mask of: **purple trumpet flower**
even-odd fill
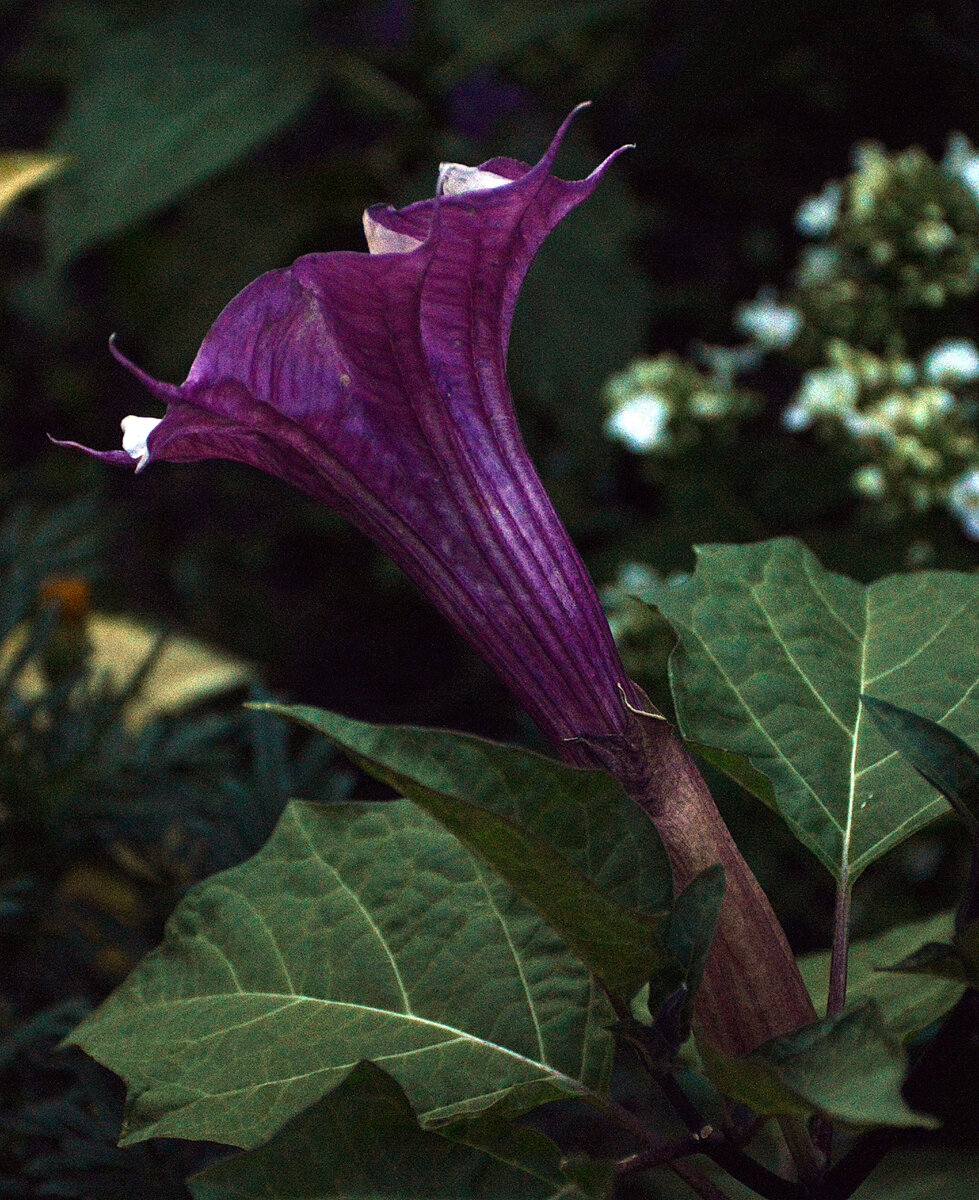
[[[550,171],[570,116],[539,163],[531,169],[511,159],[496,159],[474,168],[443,164],[436,197],[398,211],[377,206],[364,215],[370,253],[308,254],[288,268],[266,273],[232,300],[209,331],[183,386],[158,382],[112,351],[167,406],[164,418],[126,417],[122,450],[87,453],[141,470],[150,462],[221,458],[244,462],[278,476],[343,514],[381,546],[502,676],[543,732],[556,741],[623,732],[628,721],[622,690],[629,688],[590,579],[534,470],[522,440],[505,376],[508,336],[520,285],[540,245],[559,220],[595,189],[616,154],[579,182],[557,180]]]
[[[500,157],[475,168],[443,164],[435,197],[400,209],[372,207],[363,218],[370,253],[312,254],[259,278],[230,302],[207,335],[183,385],[159,383],[112,350],[167,408],[163,418],[126,417],[122,450],[100,451],[62,441],[108,462],[142,469],[152,461],[190,462],[214,457],[248,463],[291,483],[343,514],[384,548],[498,673],[566,761],[609,769],[656,822],[669,852],[678,888],[715,861],[725,864],[728,891],[697,1009],[702,1035],[726,1053],[744,1052],[815,1017],[775,915],[735,847],[690,757],[624,672],[591,579],[543,488],[522,441],[505,375],[508,338],[520,284],[543,241],[560,220],[595,189],[619,150],[581,181],[557,180],[550,171],[573,112],[535,167]]]

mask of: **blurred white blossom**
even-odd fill
[[[849,370],[839,367],[817,369],[807,372],[792,404],[783,411],[782,418],[783,425],[791,431],[796,432],[806,429],[818,417],[826,415],[843,416],[844,412],[853,408],[859,395],[859,382]]]
[[[636,452],[647,451],[668,443],[668,427],[671,407],[666,399],[659,393],[640,392],[631,396],[608,417],[604,428],[608,436],[623,443],[626,447]]]
[[[967,535],[974,540],[979,540],[979,468],[973,467],[966,471],[955,480],[949,490],[946,503],[948,507],[961,523]]]
[[[923,370],[926,378],[935,383],[953,385],[972,382],[979,378],[979,350],[971,340],[945,340],[936,345],[928,352],[923,361]]]
[[[740,306],[736,315],[736,326],[765,349],[782,349],[791,344],[799,332],[802,322],[801,314],[795,308],[778,302],[773,289],[765,288],[760,291],[756,299],[750,303]]]
[[[794,222],[797,229],[804,237],[821,238],[828,236],[835,226],[839,215],[842,195],[840,185],[836,182],[828,182],[819,194],[807,198],[800,206],[795,215]]]
[[[956,132],[949,136],[945,154],[940,165],[946,173],[959,179],[973,194],[979,201],[979,155],[969,139],[964,134]]]

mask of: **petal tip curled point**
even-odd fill
[[[109,339],[109,350],[114,358],[154,395],[168,403],[172,400],[178,399],[180,395],[180,390],[179,386],[162,382],[158,380],[139,367],[120,350],[117,343],[117,336],[114,332]]]

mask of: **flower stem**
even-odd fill
[[[820,1178],[824,1169],[824,1160],[822,1154],[814,1146],[806,1122],[801,1117],[783,1116],[777,1119],[785,1141],[798,1173],[800,1181],[804,1186],[812,1186]]]
[[[686,1138],[667,1144],[658,1142],[644,1153],[631,1156],[616,1165],[617,1175],[631,1174],[658,1166],[676,1166],[675,1160],[693,1153],[701,1153],[708,1157],[730,1176],[768,1200],[799,1200],[803,1194],[798,1184],[785,1180],[750,1157],[705,1123],[693,1104],[689,1101],[674,1076],[658,1076],[656,1080],[674,1109],[688,1127],[689,1133]],[[642,1135],[634,1123],[639,1120],[628,1110],[622,1110],[612,1101],[615,1111],[609,1111],[610,1117],[621,1125],[623,1112],[629,1128],[636,1136],[646,1136],[651,1132],[644,1127]]]
[[[836,896],[826,1013],[828,1017],[837,1015],[845,1005],[847,986],[850,920],[851,888],[845,873],[839,881]],[[813,1139],[816,1146],[828,1164],[832,1155],[833,1125],[827,1120],[820,1118],[814,1124]]]
[[[670,860],[677,893],[705,868],[719,862],[724,867],[726,891],[710,954],[696,1002],[695,1019],[699,1037],[731,1058],[756,1050],[763,1043],[816,1021],[816,1013],[780,924],[765,895],[734,842],[694,762],[664,720],[646,720],[643,738],[649,775],[629,782],[627,789],[650,816],[659,831]]]
[[[670,1169],[698,1195],[704,1200],[729,1200],[728,1195],[715,1185],[696,1169],[688,1163],[681,1160],[670,1164]]]
[[[673,1161],[699,1151],[699,1139],[692,1135],[688,1136],[671,1143],[664,1143],[661,1147],[630,1155],[615,1164],[615,1175],[620,1178],[662,1166],[672,1165]]]

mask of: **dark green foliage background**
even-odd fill
[[[123,414],[151,411],[137,385],[107,354],[108,335],[149,372],[179,382],[219,309],[252,278],[305,252],[362,248],[361,211],[372,202],[405,203],[431,193],[438,161],[476,162],[503,152],[534,162],[571,106],[592,99],[559,160],[559,172],[579,177],[621,142],[637,142],[593,199],[551,238],[530,276],[518,310],[510,363],[514,392],[533,457],[600,584],[631,558],[667,571],[692,567],[691,543],[799,535],[828,567],[865,581],[912,565],[916,545],[931,544],[930,567],[975,568],[975,550],[949,518],[932,516],[881,528],[862,518],[832,452],[780,432],[776,415],[796,381],[779,365],[750,380],[769,400],[736,447],[645,472],[601,435],[600,384],[638,352],[734,341],[732,309],[790,270],[799,245],[790,220],[800,200],[846,170],[851,144],[871,136],[896,149],[916,141],[937,157],[951,129],[979,137],[979,14],[954,0],[841,2],[578,0],[557,6],[541,0],[306,0],[171,4],[158,0],[4,0],[0,5],[0,150],[69,149],[75,172],[23,199],[0,224],[0,483],[6,520],[3,633],[17,623],[47,569],[77,569],[94,583],[98,607],[138,614],[206,639],[257,664],[276,693],[368,719],[455,727],[533,743],[535,735],[485,668],[389,564],[354,531],[276,481],[228,464],[153,468],[138,478],[50,448],[45,433],[115,447]],[[20,1196],[49,1185],[65,1195],[123,1195],[181,1195],[189,1164],[135,1149],[124,1162],[109,1153],[119,1097],[91,1066],[52,1068],[46,1050],[111,983],[98,972],[20,967],[3,975],[0,1086],[28,1107],[0,1127],[0,1194]],[[181,798],[183,820],[205,839],[198,874],[239,859],[255,847],[230,814],[255,794],[252,767],[278,763],[276,805],[285,799],[292,745],[258,751],[253,727],[231,716],[190,741],[201,753],[154,766],[144,790]],[[717,784],[722,807],[800,948],[825,944],[830,892],[763,806]],[[70,822],[20,830],[1,858],[7,963],[57,962],[65,946],[21,921],[17,887],[41,871],[41,897],[56,887],[59,865],[100,854],[118,831],[109,821],[83,835]],[[937,826],[867,873],[853,916],[861,933],[951,902],[962,876],[954,833]],[[151,945],[180,887],[155,891],[129,952]],[[187,777],[201,767],[234,780],[235,800],[189,795]],[[80,1160],[58,1140],[67,1111],[78,1124],[76,1143],[103,1148]],[[342,793],[335,778],[311,772],[322,797]],[[647,683],[664,706],[663,677],[651,666]],[[92,789],[112,771],[96,754]],[[39,547],[62,546],[50,563]]]

